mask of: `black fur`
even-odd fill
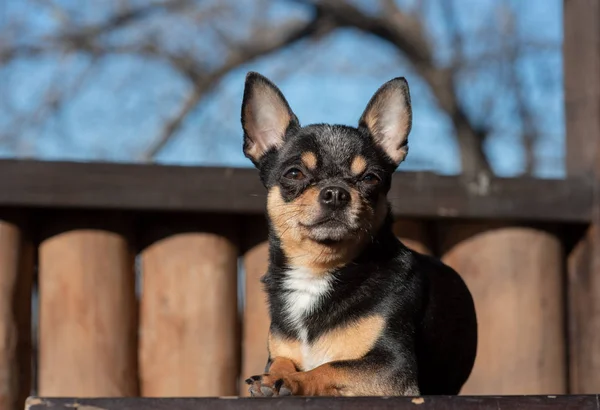
[[[359,255],[349,263],[328,273],[334,280],[331,293],[322,298],[318,306],[304,321],[309,342],[325,332],[375,312],[386,319],[385,329],[371,351],[360,361],[340,361],[332,365],[350,368],[354,366],[369,367],[387,375],[388,382],[397,387],[398,395],[409,385],[417,385],[421,394],[457,394],[470,374],[475,359],[477,340],[477,324],[473,302],[467,287],[456,272],[435,258],[420,254],[404,246],[392,233],[392,218],[388,208],[388,213],[381,227],[372,235]],[[375,208],[381,195],[389,191],[392,174],[397,166],[375,142],[363,122],[358,128],[320,124],[301,127],[293,113],[293,119],[286,131],[282,148],[269,150],[255,164],[260,172],[260,178],[268,189],[278,186],[285,202],[292,202],[310,186],[322,187],[333,184],[347,186],[356,190]],[[283,285],[290,264],[281,248],[280,239],[271,225],[270,232],[270,262],[268,271],[263,280],[269,301],[273,332],[291,339],[300,338],[298,331],[287,322],[285,315],[285,289]],[[350,162],[357,154],[366,159],[367,169],[360,176],[350,173]],[[303,152],[312,152],[317,155],[319,166],[313,172],[301,164],[300,158]],[[300,169],[307,177],[301,181],[288,180],[283,176],[291,168]],[[365,184],[362,179],[368,173],[376,175],[380,182],[375,185]],[[253,81],[267,81],[260,79],[252,74]]]

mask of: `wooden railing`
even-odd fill
[[[459,397],[393,398],[297,398],[293,397],[258,399],[212,398],[196,399],[192,398],[174,399],[40,399],[34,398],[29,400],[26,410],[71,410],[75,409],[86,410],[144,410],[148,409],[165,410],[197,410],[201,409],[220,410],[259,410],[267,408],[283,408],[287,410],[315,410],[319,409],[352,410],[378,409],[411,410],[498,410],[517,409],[536,410],[559,409],[598,410],[600,401],[597,395],[585,396],[534,396],[494,397]]]
[[[81,163],[60,163],[0,160],[0,304],[0,330],[11,346],[0,350],[0,362],[21,382],[2,385],[6,401],[20,401],[30,392],[31,376],[30,301],[34,282],[39,296],[39,321],[36,360],[38,396],[110,397],[138,395],[156,397],[245,395],[245,386],[238,384],[241,377],[261,372],[266,360],[266,336],[269,320],[259,278],[265,271],[267,262],[265,192],[254,170]],[[394,230],[412,248],[439,256],[462,274],[474,295],[480,323],[479,353],[473,375],[465,387],[464,394],[563,394],[569,392],[566,327],[565,273],[566,257],[591,219],[594,200],[589,180],[493,179],[479,186],[455,177],[443,177],[425,173],[397,173],[389,196],[398,219]],[[243,304],[238,303],[238,287],[245,282]],[[243,278],[238,273],[238,257],[243,265]]]

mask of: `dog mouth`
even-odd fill
[[[301,226],[307,230],[309,238],[314,241],[326,245],[333,245],[342,242],[350,237],[356,230],[347,222],[341,219],[331,216],[328,217],[319,219],[319,220],[309,224],[301,224]]]

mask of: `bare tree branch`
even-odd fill
[[[209,70],[190,53],[181,52],[175,53],[163,48],[155,41],[150,40],[123,45],[104,44],[101,37],[110,32],[144,18],[160,10],[172,10],[189,4],[191,0],[171,0],[160,2],[153,2],[134,9],[121,11],[100,24],[92,26],[69,28],[56,35],[45,38],[41,44],[17,45],[13,48],[3,47],[0,51],[0,63],[5,63],[15,58],[32,57],[49,54],[63,54],[71,52],[87,53],[98,57],[113,54],[134,54],[165,61],[191,82],[192,90],[173,117],[165,123],[155,140],[140,156],[144,161],[151,161],[170,141],[174,137],[189,114],[202,99],[209,92],[218,84],[220,79],[235,68],[288,46],[303,39],[318,36],[328,32],[331,26],[319,15],[307,22],[289,22],[279,27],[267,27],[257,24],[257,29],[249,36],[250,40],[246,43],[235,44],[232,39],[227,39],[226,45],[229,51],[228,55],[220,66]]]
[[[353,27],[376,36],[391,44],[404,54],[429,85],[438,102],[439,106],[451,118],[457,135],[461,153],[461,163],[463,172],[469,179],[481,172],[491,174],[491,168],[483,149],[483,141],[487,134],[487,130],[477,128],[470,122],[466,110],[457,98],[453,72],[446,68],[437,67],[434,61],[432,49],[421,23],[416,17],[404,13],[392,2],[386,2],[385,12],[377,15],[372,15],[365,13],[346,0],[324,0],[320,1],[306,0],[293,0],[313,7],[316,13],[325,16],[337,25],[343,27]]]
[[[410,9],[400,9],[395,0],[379,0],[379,12],[363,11],[351,0],[282,0],[306,5],[313,15],[308,21],[288,21],[274,28],[263,12],[272,4],[267,0],[256,0],[244,10],[234,0],[215,2],[206,7],[197,7],[199,0],[149,0],[145,2],[120,0],[105,9],[111,13],[99,23],[85,24],[58,0],[30,0],[49,11],[58,27],[53,28],[52,34],[39,36],[20,36],[28,26],[15,23],[0,31],[0,66],[19,59],[51,58],[83,54],[99,62],[108,56],[121,55],[141,57],[146,61],[165,63],[189,83],[189,88],[174,113],[161,124],[152,142],[139,156],[142,161],[151,161],[178,135],[185,121],[228,73],[238,67],[283,49],[302,40],[317,39],[335,29],[349,27],[374,36],[392,45],[414,68],[429,86],[441,110],[451,119],[460,149],[462,171],[468,179],[491,174],[491,168],[483,149],[483,143],[492,130],[498,132],[498,126],[487,112],[496,111],[495,94],[464,92],[465,77],[476,76],[492,67],[505,67],[500,76],[522,125],[522,136],[527,154],[527,171],[534,169],[533,143],[540,134],[540,124],[536,122],[535,111],[525,93],[524,79],[516,64],[522,54],[557,49],[557,44],[542,44],[535,40],[520,39],[517,45],[512,39],[516,34],[510,31],[502,33],[492,27],[483,26],[476,34],[478,44],[494,41],[494,49],[479,48],[478,55],[462,53],[466,45],[471,45],[473,33],[461,30],[458,10],[450,0],[438,0],[437,5],[441,6],[452,55],[450,64],[441,64],[436,60],[435,45],[431,45],[423,11],[432,5],[432,1],[416,0]],[[52,115],[56,116],[71,94],[62,80],[47,88],[47,93],[31,103],[27,114],[4,112],[10,127],[5,127],[0,138],[18,138],[21,130],[44,126]],[[168,24],[179,18],[194,27],[201,27],[200,33],[212,39],[216,37],[214,52],[203,55],[205,44],[185,38],[178,42],[162,31],[164,22]],[[235,30],[229,25],[241,16],[240,30]],[[282,71],[295,70],[297,65],[283,64]],[[505,36],[506,44],[498,41],[498,36]],[[344,62],[340,60],[339,69],[345,69]]]
[[[39,44],[21,44],[11,47],[7,44],[3,44],[0,37],[0,64],[5,64],[16,58],[28,58],[65,51],[84,51],[93,52],[97,45],[99,37],[145,18],[154,13],[165,10],[171,11],[189,4],[191,0],[169,0],[162,2],[149,2],[140,7],[118,13],[99,24],[90,26],[79,26],[71,27],[64,23],[65,28],[58,34],[42,38]],[[53,8],[53,14],[61,16],[60,20],[65,23],[70,22],[68,15],[55,2],[43,1]]]
[[[75,77],[68,88],[57,86],[61,83],[60,79],[64,77],[64,72],[57,72],[54,77],[44,95],[40,98],[40,102],[34,110],[30,113],[17,117],[4,131],[0,132],[0,142],[4,142],[17,139],[27,128],[31,128],[40,125],[50,117],[60,111],[69,98],[73,98],[79,91],[82,87],[84,83],[90,76],[95,67],[95,59],[93,59],[84,70]]]
[[[182,7],[191,3],[191,0],[168,0],[160,2],[150,1],[139,7],[123,11],[112,16],[104,22],[97,25],[81,28],[79,27],[64,34],[64,40],[71,38],[73,41],[89,39],[108,32],[116,30],[134,22],[145,18],[156,12],[165,11],[172,11]]]
[[[143,162],[150,162],[160,153],[181,127],[184,121],[190,113],[197,105],[202,98],[203,94],[199,89],[193,88],[190,94],[185,99],[183,103],[172,118],[171,118],[164,124],[162,129],[156,140],[152,142],[149,148],[141,154],[140,159]]]
[[[54,18],[59,22],[64,25],[68,24],[70,21],[70,17],[65,11],[65,10],[52,0],[35,0],[34,2],[39,4],[40,6],[48,8],[51,10],[53,18]]]
[[[303,39],[324,34],[332,27],[318,17],[302,25],[293,24],[292,27],[284,26],[279,29],[259,30],[249,37],[253,40],[247,44],[229,45],[231,51],[229,56],[225,61],[223,65],[210,73],[206,73],[194,66],[192,58],[176,58],[174,65],[187,74],[194,84],[194,89],[186,99],[178,111],[165,125],[157,138],[141,156],[141,159],[147,162],[153,160],[170,141],[179,129],[187,116],[202,99],[204,95],[211,91],[219,82],[219,80],[235,68],[288,46]]]
[[[503,53],[507,58],[506,64],[507,72],[506,76],[507,84],[513,94],[515,103],[516,113],[522,124],[522,133],[521,137],[525,154],[525,168],[524,173],[527,175],[532,175],[536,165],[536,159],[534,153],[534,145],[540,134],[534,116],[527,101],[526,90],[525,85],[518,70],[518,63],[520,52],[518,42],[508,41],[516,36],[515,17],[511,9],[504,7],[501,11],[504,18],[503,30],[505,31],[503,38]]]

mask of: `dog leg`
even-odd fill
[[[261,376],[254,376],[246,381],[250,386],[250,391],[259,392],[266,396],[298,395],[303,396],[388,396],[397,395],[416,396],[420,394],[416,379],[415,372],[400,371],[390,374],[389,367],[374,365],[371,360],[361,359],[348,361],[339,361],[324,364],[312,370],[304,372],[293,371],[286,374],[270,372]],[[292,368],[286,366],[286,371]]]

